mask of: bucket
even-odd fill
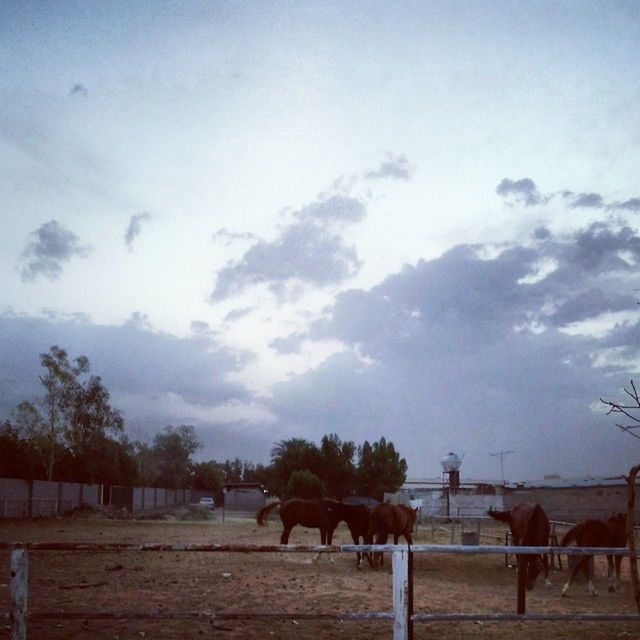
[[[479,536],[477,531],[473,531],[471,532],[461,532],[461,541],[462,545],[479,545]]]

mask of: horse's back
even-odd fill
[[[329,521],[330,507],[323,501],[309,500],[294,498],[283,503],[280,509],[280,515],[283,523],[289,523],[298,524],[310,528],[323,528],[329,525]]]

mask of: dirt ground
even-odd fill
[[[74,552],[30,552],[29,557],[29,611],[68,612],[271,612],[284,611],[292,613],[390,611],[392,607],[390,558],[382,570],[355,569],[355,554],[322,555],[316,563],[310,554],[165,552],[126,552],[116,553]],[[75,620],[29,620],[28,636],[31,640],[94,639],[194,639],[204,637],[231,639],[277,638],[285,640],[340,638],[371,640],[392,638],[391,621],[301,620],[274,621],[90,620],[80,618]],[[83,542],[277,544],[281,529],[277,516],[265,528],[248,519],[224,518],[218,513],[207,521],[153,520],[117,520],[98,517],[0,521],[0,542]],[[506,567],[504,555],[472,556],[416,554],[414,565],[414,612],[513,612],[516,604],[515,571]],[[554,638],[565,640],[586,638],[600,640],[619,638],[640,640],[640,625],[630,622],[471,622],[457,623],[415,623],[415,639],[454,637],[511,640]],[[596,562],[598,597],[589,597],[585,584],[575,584],[568,599],[560,597],[560,590],[567,576],[566,570],[551,573],[553,587],[545,588],[541,579],[527,598],[527,612],[635,612],[626,560],[621,591],[614,594],[607,592],[603,558]],[[0,576],[0,613],[8,612],[8,553],[0,553],[0,561],[7,569]],[[290,544],[318,544],[318,531],[295,527]],[[347,530],[341,526],[333,539],[336,544],[351,543]],[[418,531],[415,543],[432,543],[431,532],[425,528]],[[0,618],[0,638],[9,638],[8,620]],[[495,529],[499,538],[504,529]],[[440,542],[449,542],[444,533]]]

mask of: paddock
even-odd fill
[[[393,638],[393,619],[349,620],[349,612],[391,612],[393,597],[391,562],[383,571],[355,570],[352,553],[323,554],[314,564],[311,553],[182,552],[167,548],[171,545],[277,545],[279,526],[258,527],[254,521],[227,517],[223,523],[221,518],[202,522],[174,521],[127,521],[95,519],[65,519],[3,522],[0,529],[0,542],[124,544],[133,545],[159,543],[168,547],[151,552],[132,549],[116,551],[29,550],[29,609],[36,616],[28,622],[29,638],[198,638],[215,631],[218,638],[353,638],[357,640]],[[442,637],[511,639],[527,637],[570,638],[640,638],[638,622],[621,620],[602,622],[492,620],[496,612],[516,612],[515,571],[504,567],[504,555],[414,554],[414,638]],[[601,557],[596,560],[600,596],[593,598],[577,584],[571,598],[560,598],[560,590],[567,573],[552,572],[550,590],[540,586],[527,594],[527,612],[534,615],[613,614],[635,614],[626,560],[624,565],[622,593],[607,593]],[[173,619],[173,613],[213,612],[232,613],[273,612],[270,619]],[[290,544],[312,546],[317,544],[317,531],[298,528],[292,534]],[[477,614],[466,621],[420,620],[420,616],[444,616],[471,612]],[[117,619],[115,613],[128,611],[148,615],[150,619]],[[336,533],[335,544],[350,543],[349,530],[341,526]],[[0,582],[0,602],[9,603],[9,580]],[[37,611],[58,611],[60,619],[37,620]],[[97,611],[111,613],[115,619],[98,621],[90,616]],[[275,612],[289,612],[296,616],[278,620]],[[9,637],[8,622],[5,618],[0,637]],[[418,545],[428,542],[419,532],[414,542]],[[8,551],[3,551],[1,560],[8,566]],[[65,619],[64,613],[75,612],[75,619]],[[331,613],[331,619],[322,619],[322,614]],[[496,537],[504,531],[496,527]],[[161,613],[163,619],[151,619]]]

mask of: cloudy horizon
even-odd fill
[[[294,436],[314,441],[331,432],[359,444],[384,437],[395,444],[414,478],[440,475],[440,459],[451,450],[463,455],[462,477],[498,479],[501,468],[493,452],[513,450],[504,463],[507,479],[620,475],[638,461],[635,440],[619,430],[600,399],[619,400],[639,369],[640,169],[636,46],[640,15],[636,4],[538,3],[522,20],[520,3],[440,3],[362,8],[358,3],[259,4],[112,4],[102,10],[81,3],[55,7],[8,2],[0,8],[0,50],[6,72],[0,81],[0,189],[4,204],[0,281],[0,420],[7,419],[18,402],[38,396],[39,355],[57,343],[72,356],[86,355],[124,416],[129,437],[148,440],[167,425],[193,424],[203,445],[199,459],[236,458],[267,464],[273,443]]]

